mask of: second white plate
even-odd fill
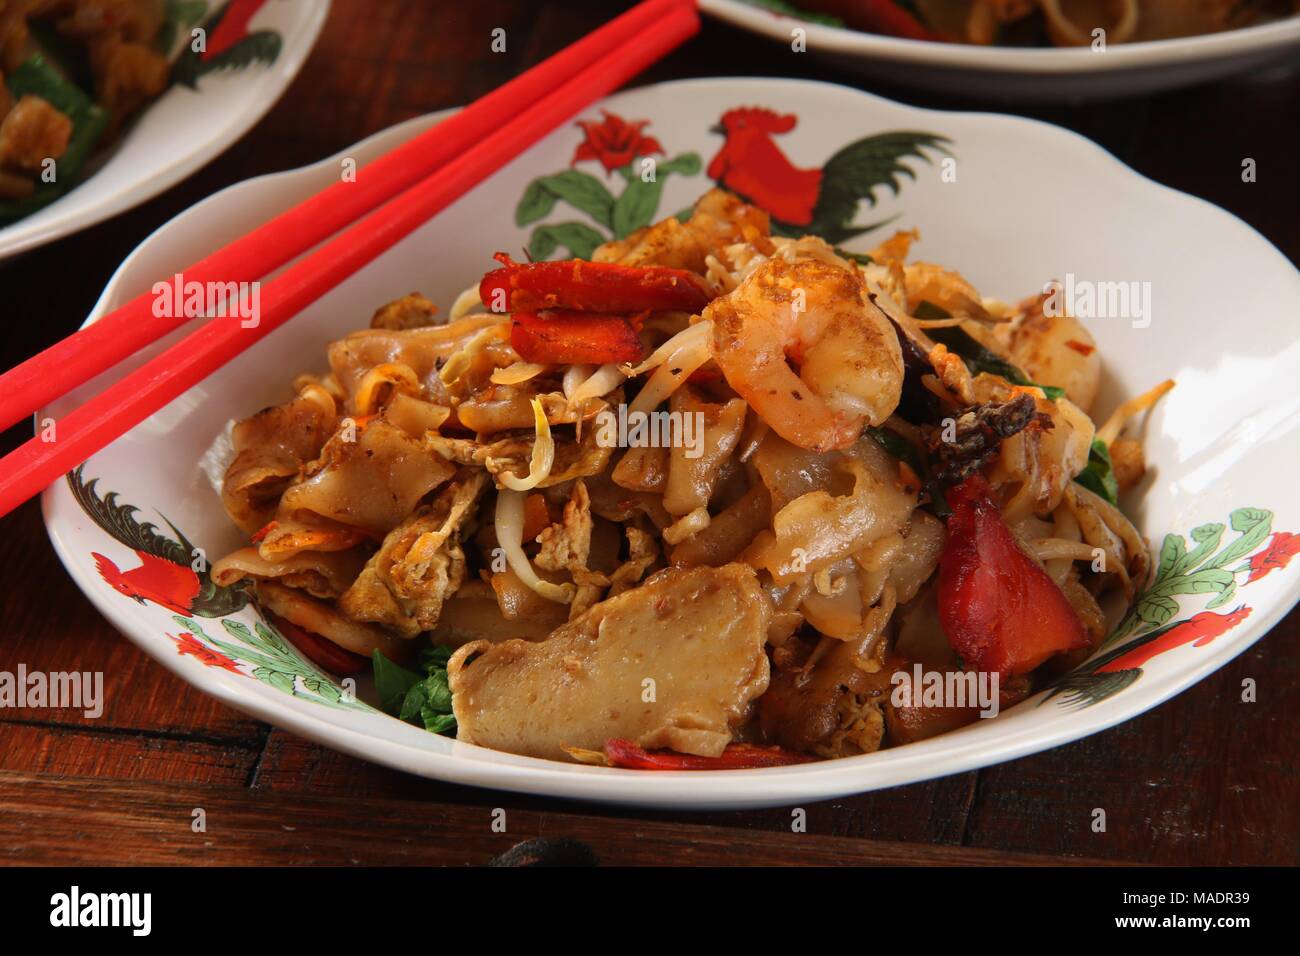
[[[261,57],[239,66],[202,73],[193,88],[176,83],[132,122],[121,139],[93,158],[87,176],[57,200],[37,212],[0,229],[0,261],[85,229],[150,199],[191,175],[238,141],[272,108],[304,65],[329,13],[330,0],[281,0],[275,3],[239,0],[240,14],[252,14],[238,43],[255,44],[254,33],[276,34],[280,41],[271,63]],[[208,2],[209,11],[200,22],[223,9],[220,2]]]

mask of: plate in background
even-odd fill
[[[802,21],[738,0],[700,0],[701,9],[721,20],[788,45],[795,26],[806,30],[807,51],[851,70],[891,82],[960,96],[1039,101],[1099,99],[1147,94],[1208,81],[1250,69],[1259,69],[1294,59],[1300,49],[1300,16],[1226,32],[1167,40],[1111,45],[1100,54],[1089,49],[994,47],[911,40]]]
[[[242,41],[250,51],[249,57],[234,57],[239,65],[200,73],[192,87],[176,82],[129,124],[120,138],[93,156],[83,178],[65,194],[47,206],[0,229],[0,261],[41,246],[94,225],[149,200],[197,171],[231,146],[269,112],[303,66],[320,33],[330,9],[330,0],[280,0],[272,4],[256,5]],[[272,59],[266,52],[265,38],[257,34],[276,34],[280,41]],[[202,0],[211,11],[221,11],[221,3]],[[250,0],[239,0],[244,12],[249,12]],[[252,48],[261,42],[260,52]]]

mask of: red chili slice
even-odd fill
[[[341,648],[328,639],[307,630],[277,615],[267,612],[267,616],[284,637],[311,662],[335,675],[346,676],[357,674],[364,670],[369,662],[366,658]]]
[[[939,620],[949,641],[968,669],[999,673],[1003,678],[1029,672],[1055,654],[1089,645],[1088,636],[1061,589],[1023,550],[1004,521],[986,479],[978,472],[948,491],[946,498],[953,511],[947,522],[947,536],[940,561],[937,588]]]
[[[636,267],[576,260],[518,264],[501,252],[495,257],[505,266],[486,274],[480,284],[480,297],[485,306],[494,312],[535,311],[550,309],[561,309],[609,313],[634,313],[648,310],[700,312],[713,296],[712,289],[702,277],[689,271],[658,266]]]
[[[605,743],[604,754],[611,764],[618,768],[660,771],[680,771],[749,769],[792,765],[814,761],[814,757],[781,749],[777,747],[765,748],[747,744],[730,744],[719,757],[696,756],[668,751],[647,751],[624,739],[611,739]]]
[[[638,362],[643,356],[643,346],[631,322],[624,317],[573,311],[537,312],[517,312],[512,315],[511,345],[524,361],[548,364],[597,364]]]

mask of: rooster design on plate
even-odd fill
[[[250,30],[250,22],[267,5],[267,0],[232,0],[220,8],[204,23],[209,6],[206,0],[176,0],[168,4],[168,18],[162,45],[169,49],[175,49],[178,42],[182,51],[173,67],[173,78],[179,83],[194,89],[200,77],[209,73],[225,70],[239,70],[259,62],[269,66],[278,59],[283,43],[281,35],[273,30]],[[203,32],[202,49],[195,49],[195,29],[201,23]]]
[[[67,475],[68,487],[86,515],[111,538],[132,551],[139,564],[125,568],[100,552],[90,553],[102,581],[120,596],[171,612],[171,622],[184,630],[167,633],[180,656],[189,656],[205,666],[249,676],[282,692],[329,707],[369,711],[369,707],[303,658],[274,626],[260,617],[250,626],[233,616],[247,609],[257,611],[243,587],[219,585],[212,580],[204,554],[170,520],[160,516],[174,537],[162,532],[155,523],[138,520],[139,507],[121,502],[116,491],[99,495],[96,479],[85,480],[82,466]],[[199,619],[218,619],[225,636],[216,638],[207,633]]]
[[[695,177],[702,171],[717,184],[769,212],[776,234],[796,236],[813,233],[836,245],[884,226],[892,219],[866,224],[854,223],[860,203],[876,206],[878,189],[885,186],[897,196],[903,187],[901,177],[916,178],[906,158],[931,163],[931,153],[949,155],[949,139],[934,133],[907,130],[881,132],[858,139],[834,153],[818,168],[801,168],[793,163],[775,140],[797,128],[798,116],[760,107],[740,107],[726,111],[709,131],[723,137],[723,144],[704,169],[699,153],[685,152],[669,158],[658,138],[647,133],[648,120],[630,121],[604,110],[601,120],[583,120],[577,124],[584,134],[567,170],[537,178],[528,185],[516,209],[516,225],[535,225],[527,249],[532,260],[548,259],[560,249],[577,258],[589,258],[597,246],[612,239],[620,239],[658,220],[664,182],[671,175]],[[541,223],[562,202],[584,214],[591,222],[572,220]],[[576,167],[590,163],[599,164],[604,178]],[[622,186],[617,194],[605,183],[612,179]],[[679,220],[690,216],[688,208],[675,214]]]

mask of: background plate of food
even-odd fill
[[[7,0],[0,4],[0,260],[98,223],[145,201],[188,176],[229,147],[269,111],[304,63],[328,15],[329,0],[59,0]]]
[[[793,28],[803,29],[807,52],[894,83],[909,84],[948,93],[1040,100],[1100,98],[1137,95],[1203,82],[1284,60],[1300,46],[1300,19],[1292,0],[1008,0],[813,0],[803,3],[780,0],[701,0],[701,8],[722,20],[789,45]]]
[[[434,778],[503,789],[649,806],[745,807],[821,799],[959,772],[1059,745],[1129,719],[1185,689],[1259,640],[1297,601],[1300,497],[1285,476],[1297,453],[1300,275],[1270,243],[1227,212],[1144,179],[1087,140],[1048,125],[1000,115],[921,111],[836,85],[767,78],[675,81],[615,95],[557,131],[295,319],[46,491],[42,502],[51,539],[71,576],[118,629],[189,683],[240,710],[355,756]],[[212,196],[159,229],[122,263],[89,321],[139,293],[187,297],[180,268],[206,254],[437,120],[427,116],[391,129],[314,166],[245,182]],[[679,412],[667,449],[634,437],[636,412]],[[54,429],[73,396],[38,415],[38,428]]]

